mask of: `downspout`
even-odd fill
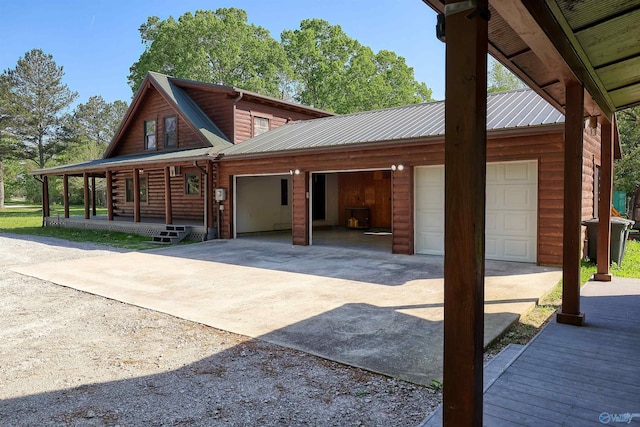
[[[236,104],[242,99],[244,94],[242,91],[238,91],[238,95],[237,97],[233,99],[233,116],[232,120],[233,126],[233,139],[232,143],[235,144],[237,139],[236,132]]]

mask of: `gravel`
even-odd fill
[[[0,426],[416,426],[442,401],[442,394],[432,389],[333,362],[300,352],[75,290],[9,271],[12,266],[92,256],[98,258],[114,249],[41,237],[0,234],[0,309],[2,325],[0,331]]]

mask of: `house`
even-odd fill
[[[231,87],[174,78],[150,71],[136,94],[115,136],[101,159],[35,171],[43,180],[44,224],[94,228],[105,228],[151,235],[165,224],[191,224],[193,237],[211,237],[215,235],[215,213],[213,209],[213,191],[217,186],[217,169],[214,160],[220,150],[292,121],[330,116],[331,113]],[[68,179],[79,176],[84,180],[85,219],[69,218]],[[48,201],[48,182],[51,177],[61,177],[63,181],[64,216],[51,216]],[[96,216],[95,191],[97,179],[105,180],[108,215],[105,220]],[[91,212],[90,200],[93,206],[93,216]]]
[[[392,231],[391,252],[402,254],[444,254],[444,101],[291,123],[238,145],[221,150],[218,165],[220,187],[232,190],[232,197],[222,202],[221,237],[232,238],[247,232],[291,229],[293,244],[313,244],[313,232],[327,226],[353,227],[353,223]],[[532,90],[518,90],[488,95],[486,218],[486,258],[491,259],[526,262],[550,265],[562,265],[563,200],[564,116]],[[597,216],[597,183],[600,164],[600,147],[598,128],[587,127],[584,132],[582,217],[586,219]]]
[[[328,227],[391,231],[390,253],[444,255],[444,101],[339,116],[228,87],[176,79],[150,72],[102,160],[35,171],[41,176],[85,177],[85,220],[45,215],[45,224],[121,229],[149,234],[165,224],[204,224],[191,230],[195,237],[227,239],[258,232],[290,232],[293,244],[312,245],[314,232]],[[564,116],[531,89],[489,94],[487,123],[486,256],[491,259],[554,265],[562,265],[563,203]],[[597,183],[601,152],[597,126],[584,129],[582,217],[586,219],[597,216]],[[90,179],[106,179],[109,204],[106,221],[90,220]]]

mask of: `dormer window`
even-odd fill
[[[177,116],[168,116],[164,118],[164,148],[173,148],[177,147]]]
[[[269,131],[270,126],[269,119],[264,117],[254,116],[253,119],[253,136],[256,136],[266,132]]]
[[[144,122],[144,146],[145,150],[156,150],[156,120],[148,120]]]

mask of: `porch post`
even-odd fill
[[[85,220],[90,218],[89,196],[89,182],[88,173],[84,172],[86,173],[83,173],[84,197],[84,216]]]
[[[446,24],[445,137],[445,216],[444,297],[444,380],[443,425],[448,427],[461,426],[483,426],[483,367],[485,216],[487,82],[488,17],[484,12],[488,12],[488,0],[479,0],[477,8],[456,10],[454,6],[461,6],[460,2],[447,0],[445,8]]]
[[[207,184],[209,191],[206,202],[208,206],[208,212],[206,222],[207,232],[208,238],[213,238],[212,234],[214,229],[214,209],[215,205],[213,196],[215,191],[214,169],[212,161],[207,161],[207,167],[206,165],[207,175]],[[216,238],[220,238],[217,235]]]
[[[92,198],[91,196],[92,204],[92,215],[95,217],[97,215],[96,198],[96,181],[95,176],[92,176],[91,182],[92,192]]]
[[[134,222],[140,222],[140,190],[139,173],[139,169],[135,168],[134,167],[133,171],[134,201]]]
[[[597,272],[593,278],[598,281],[611,281],[611,275],[609,271],[610,261],[611,217],[611,212],[613,176],[613,127],[610,121],[605,118],[601,122],[601,162],[599,190],[600,201],[598,206],[599,210],[597,261]]]
[[[580,312],[580,268],[582,227],[581,223],[582,215],[582,167],[583,163],[584,89],[581,83],[574,81],[566,84],[566,102],[564,156],[564,204],[563,227],[563,271],[562,304],[561,312],[557,313],[557,321],[562,324],[584,325],[584,314]]]
[[[42,179],[42,192],[43,196],[42,198],[43,214],[43,218],[45,217],[49,217],[50,215],[50,208],[49,193],[48,176],[44,175]]]
[[[164,171],[165,198],[165,224],[172,224],[172,210],[171,189],[171,185],[170,168],[167,166],[165,166]]]
[[[64,218],[68,219],[70,217],[69,210],[69,196],[68,179],[68,175],[63,175],[63,194],[64,214]]]
[[[295,245],[309,245],[309,172],[303,171],[298,174],[292,174],[292,231],[292,243]]]
[[[108,221],[113,221],[114,217],[113,206],[113,193],[112,172],[110,171],[106,171],[106,195],[107,213],[107,217]]]

